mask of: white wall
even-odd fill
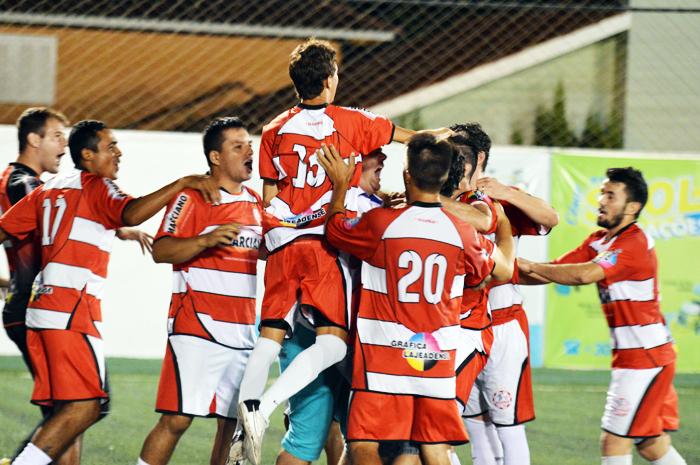
[[[105,295],[102,303],[104,326],[105,353],[109,357],[150,358],[163,358],[166,341],[166,320],[171,294],[171,266],[155,264],[150,257],[144,257],[136,243],[114,240]],[[201,146],[201,135],[192,133],[129,131],[114,131],[123,153],[117,183],[124,191],[134,196],[144,195],[184,175],[205,172],[207,167]],[[505,182],[521,186],[530,194],[549,199],[550,162],[549,152],[543,149],[528,149],[507,147],[494,147],[487,173]],[[384,149],[388,156],[382,175],[382,189],[389,191],[403,191],[402,174],[404,149],[402,145],[395,143]],[[0,126],[0,168],[16,159],[17,150],[16,129],[12,126]],[[528,315],[532,324],[541,325],[544,321],[545,299],[541,289],[526,289],[524,293]],[[547,261],[547,240],[540,238],[523,240],[519,251],[526,257],[539,261]],[[14,355],[19,353],[4,331],[0,331],[0,355]],[[154,236],[163,216],[159,213],[140,227]],[[246,185],[261,193],[262,184],[255,164],[253,178]],[[264,262],[258,262],[258,296],[262,298]],[[71,170],[73,165],[67,153],[61,163],[61,171]],[[8,276],[4,253],[0,255],[0,276]],[[256,158],[258,153],[259,137],[254,137]]]

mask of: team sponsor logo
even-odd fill
[[[308,126],[315,126],[323,124],[323,121],[319,121],[317,122],[306,122],[305,124]]]
[[[612,411],[613,415],[620,417],[627,416],[631,411],[631,403],[623,398],[614,398],[612,406]]]
[[[296,216],[282,219],[280,223],[284,226],[299,228],[303,228],[309,225],[312,221],[322,217],[327,214],[325,208],[321,208],[318,212],[314,212],[310,209]]]
[[[417,333],[408,341],[401,341],[395,340],[391,342],[392,347],[400,348],[404,349],[402,355],[408,362],[411,367],[419,371],[426,371],[432,368],[441,360],[450,360],[450,355],[441,351],[438,342],[431,333]]]
[[[493,402],[495,406],[499,409],[504,410],[508,408],[512,405],[513,401],[513,397],[508,391],[504,390],[499,390],[494,393],[493,398]]]
[[[610,268],[617,263],[617,256],[622,250],[618,248],[617,250],[604,252],[595,257],[592,261],[600,265],[605,268]]]
[[[438,222],[439,221],[423,218],[413,218],[416,220],[420,222],[422,222],[432,224],[437,224]]]
[[[365,116],[373,121],[377,118],[378,115],[370,111],[363,108],[353,107],[345,107],[346,109],[359,112],[363,114]]]
[[[125,194],[110,180],[104,177],[103,180],[108,189],[108,195],[114,199],[119,200],[126,198],[126,194]]]
[[[180,216],[185,205],[188,200],[188,196],[182,192],[178,197],[175,203],[170,211],[167,215],[166,220],[164,227],[164,231],[171,234],[175,234],[177,227],[177,221]]]
[[[240,247],[250,249],[259,250],[262,238],[262,237],[252,230],[245,227],[241,227],[241,231],[237,238],[233,240],[230,244],[230,246],[235,247]]]
[[[360,219],[359,217],[354,217],[356,218],[344,218],[343,221],[343,225],[347,231],[351,229],[358,223]]]

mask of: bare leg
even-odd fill
[[[324,449],[326,453],[327,461],[327,465],[339,465],[342,453],[343,453],[345,444],[340,429],[339,422],[333,421],[330,429]]]
[[[664,432],[658,437],[648,439],[636,446],[640,455],[648,461],[652,462],[660,459],[668,452],[671,445],[671,439],[668,433]]]
[[[421,454],[424,465],[452,465],[450,454],[450,446],[447,444],[433,444],[427,445],[423,444],[421,447]]]
[[[83,434],[81,434],[65,449],[63,453],[54,460],[54,464],[59,465],[79,465],[81,460],[82,445],[83,439]]]
[[[32,440],[33,444],[53,459],[57,459],[85,430],[97,421],[100,411],[100,400],[91,400],[87,401],[63,402],[57,404],[54,409],[54,415],[47,420]],[[80,456],[78,448],[78,464]],[[78,447],[82,444],[80,440]]]
[[[348,450],[350,457],[352,465],[381,465],[382,463],[378,451],[379,442],[362,441],[364,442],[353,442],[348,445]]]
[[[158,422],[154,427],[147,437],[142,448],[140,455],[141,460],[151,465],[164,465],[168,463],[180,438],[188,428],[192,421],[192,417],[173,414],[163,414]]]
[[[228,456],[230,444],[238,422],[234,419],[229,419],[217,418],[217,430],[210,460],[210,465],[225,465]]]

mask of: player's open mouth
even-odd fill
[[[244,163],[244,166],[249,169],[252,170],[253,168],[253,161],[252,159]]]

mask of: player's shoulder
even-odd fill
[[[255,203],[258,203],[262,205],[262,198],[259,194],[258,192],[247,186],[243,186],[243,189],[246,194],[247,195],[253,199]]]
[[[296,106],[292,108],[283,112],[276,117],[269,123],[263,127],[262,132],[263,136],[272,134],[275,135],[284,125],[290,119],[297,114],[301,109]]]
[[[350,107],[333,105],[331,104],[326,108],[326,112],[329,116],[338,115],[342,115],[347,118],[365,118],[373,121],[378,118],[384,119],[384,117],[364,108],[356,107]]]
[[[617,241],[620,246],[626,246],[641,251],[647,250],[653,248],[655,244],[653,238],[645,233],[635,222],[631,224],[617,235]]]

